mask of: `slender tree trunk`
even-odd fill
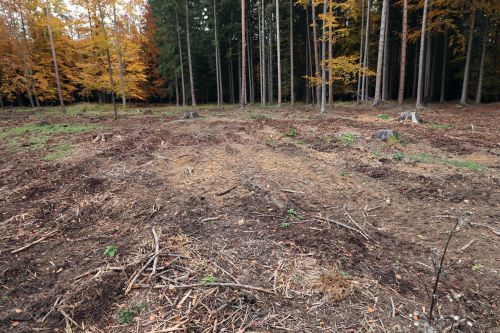
[[[262,45],[261,43],[262,51],[262,86],[263,84],[262,91],[263,95],[262,99],[265,105],[267,101],[267,86],[266,81],[267,83],[266,66],[266,52],[265,31],[265,12],[264,10],[265,6],[265,2],[266,1],[262,0],[261,7],[261,20],[262,24],[261,28],[262,36]]]
[[[294,31],[293,27],[294,23],[293,14],[293,0],[290,0],[290,54],[290,102],[291,106],[294,106],[295,100],[294,69],[294,42],[293,31]]]
[[[322,56],[321,79],[321,108],[320,113],[324,113],[326,109],[326,62],[325,64],[326,58],[326,38],[327,36],[326,21],[327,20],[323,19],[323,27],[322,50]],[[323,5],[323,14],[325,18],[327,14],[328,0],[324,0]]]
[[[233,65],[234,61],[233,56],[233,50],[231,42],[229,44],[229,64],[229,68],[230,94],[230,98],[231,104],[235,104],[235,100],[234,91],[235,91],[234,86],[234,70]]]
[[[321,70],[319,56],[317,27],[316,12],[314,0],[312,2],[312,15],[313,37],[313,46],[314,50],[315,66],[315,72],[314,76],[318,78],[319,78],[320,72]],[[321,87],[318,85],[316,85],[316,102],[318,106],[320,106],[321,100],[320,98],[321,94]]]
[[[424,67],[425,71],[424,78],[424,105],[427,106],[429,95],[430,82],[431,64],[431,60],[432,48],[430,34],[432,33],[429,31],[426,36],[426,40],[427,46],[425,52],[425,63]]]
[[[383,68],[382,89],[382,101],[388,101],[388,90],[389,68],[390,63],[389,60],[390,59],[389,52],[390,48],[389,47],[390,42],[389,35],[389,17],[390,19],[389,12],[390,8],[389,3],[387,7],[385,30],[385,36],[383,64]]]
[[[443,104],[445,100],[445,96],[446,78],[447,57],[448,49],[448,32],[447,30],[443,33],[445,33],[444,37],[443,50],[443,58],[442,65],[441,80],[440,99],[440,103]]]
[[[246,0],[241,0],[241,27],[242,33],[241,40],[242,38],[241,49],[241,78],[240,76],[241,85],[240,104],[243,108],[246,104],[246,8],[245,4]]]
[[[213,2],[214,24],[214,31],[215,53],[215,57],[216,65],[215,70],[216,70],[217,92],[217,105],[219,109],[221,106],[221,92],[219,72],[219,49],[218,45],[217,24],[217,11],[216,4],[215,0]]]
[[[276,0],[276,37],[277,55],[278,87],[278,95],[277,100],[278,104],[278,108],[281,107],[282,97],[281,71],[281,58],[280,37],[280,21],[279,4],[279,0]]]
[[[471,16],[471,20],[469,36],[467,52],[466,61],[464,72],[464,77],[463,81],[461,98],[460,103],[462,105],[467,105],[468,90],[470,70],[470,66],[472,50],[473,38],[475,26],[475,13],[476,9],[473,7]]]
[[[312,52],[311,47],[310,28],[309,17],[308,6],[306,6],[306,23],[307,27],[306,40],[307,44],[306,51],[306,63],[307,69],[306,71],[308,76],[313,76],[314,74],[313,69]],[[312,104],[314,104],[314,93],[315,89],[309,84],[308,80],[305,80],[306,84],[306,88],[311,98],[310,100]],[[308,104],[309,100],[306,101]]]
[[[242,76],[242,66],[241,47],[241,43],[242,42],[238,43],[238,55],[237,53],[238,61],[238,99],[241,106],[242,102],[241,100],[242,98],[242,93],[241,95],[242,89],[242,81],[243,83]]]
[[[370,19],[370,1],[372,0],[367,0],[367,9],[365,29],[365,45],[364,60],[364,67],[367,71],[369,68],[369,41],[370,33],[369,35]],[[367,74],[364,74],[363,78],[362,87],[362,101],[368,100],[368,90],[369,78]]]
[[[248,80],[247,85],[248,89],[247,98],[248,103],[248,92],[249,94],[249,98],[250,104],[254,104],[254,79],[253,56],[253,40],[251,32],[252,25],[251,24],[251,17],[249,17],[246,22],[247,26],[246,28],[247,38],[247,68]]]
[[[34,107],[33,90],[33,77],[32,62],[28,55],[29,51],[26,28],[24,21],[24,16],[21,8],[18,8],[18,12],[21,20],[21,26],[23,34],[24,43],[24,47],[22,47],[22,57],[24,64],[23,70],[26,77],[26,86],[28,97],[30,101],[31,107]],[[37,108],[39,108],[38,98],[37,101]]]
[[[119,74],[120,80],[120,84],[122,99],[123,108],[125,109],[126,107],[126,95],[125,91],[124,74],[123,57],[120,39],[119,30],[117,22],[116,10],[115,1],[113,1],[113,20],[115,31],[116,37],[116,41],[118,52]]]
[[[483,39],[482,51],[481,55],[480,66],[478,82],[476,94],[475,99],[475,103],[480,105],[481,101],[482,89],[484,74],[484,66],[486,54],[488,38],[488,24],[486,23],[485,25]]]
[[[422,107],[422,102],[424,83],[424,62],[426,29],[427,12],[428,4],[428,0],[424,0],[424,5],[422,23],[420,41],[419,59],[418,74],[417,92],[416,109],[421,111]]]
[[[186,93],[185,86],[184,67],[183,62],[182,48],[180,34],[180,29],[178,15],[177,10],[175,10],[176,18],[176,25],[178,42],[179,54],[180,66],[181,76],[181,80],[182,100],[182,104],[184,107],[188,104],[187,103]]]
[[[3,109],[4,108],[4,104],[3,99],[1,92],[0,93],[0,109]]]
[[[188,2],[189,1],[185,0],[186,22],[186,34],[187,38],[188,56],[189,73],[190,77],[190,83],[192,102],[192,106],[196,106],[196,101],[194,83],[193,75],[192,60],[191,46],[190,39],[189,18],[189,13]]]
[[[333,74],[332,70],[328,67],[328,107],[330,110],[333,109],[334,105],[333,98]],[[329,31],[328,36],[328,60],[329,60],[333,59],[333,29],[331,25],[330,24],[328,31]],[[331,16],[332,14],[332,10],[333,10],[332,6],[329,6],[329,12]]]
[[[360,38],[359,63],[360,71],[358,72],[357,93],[357,104],[358,104],[362,101],[361,94],[361,89],[362,73],[361,69],[363,66],[363,58],[364,36],[364,32],[365,10],[365,0],[362,0],[362,14],[361,21]]]
[[[50,23],[50,5],[48,1],[47,0],[46,7],[47,21],[47,25],[49,36],[51,47],[52,56],[53,60],[56,79],[57,88],[61,107],[61,111],[64,115],[66,112],[65,106],[63,98],[62,93],[60,78],[56,52],[53,38],[52,29]]]
[[[435,97],[435,90],[436,76],[437,56],[437,49],[433,52],[431,60],[431,67],[429,93],[429,101],[432,101]],[[431,41],[434,45],[432,48],[433,50],[435,45],[436,47],[436,43]]]
[[[258,31],[259,39],[259,76],[260,92],[261,106],[265,106],[264,96],[263,79],[264,75],[263,66],[262,42],[263,38],[262,25],[262,13],[261,8],[262,4],[262,0],[261,0],[257,3],[258,7],[258,17],[259,33]]]
[[[405,80],[406,66],[407,46],[408,24],[408,0],[403,0],[403,12],[402,35],[401,51],[400,72],[400,76],[398,96],[398,103],[399,107],[403,107],[404,100],[405,86]]]
[[[386,28],[387,14],[388,0],[383,0],[383,4],[382,11],[380,33],[378,51],[377,67],[376,78],[375,95],[374,99],[373,106],[379,105],[381,101],[381,91],[383,68],[384,51],[385,43],[385,32]]]
[[[176,106],[179,107],[179,89],[178,82],[177,71],[175,71],[175,85],[176,101]]]
[[[417,94],[417,90],[418,72],[418,67],[419,55],[418,48],[419,46],[415,43],[414,51],[414,55],[413,68],[414,68],[413,73],[412,80],[413,78],[412,87],[412,99],[415,99]]]
[[[115,96],[115,87],[112,68],[110,51],[108,46],[106,46],[106,52],[108,67],[108,72],[111,89],[111,96],[113,108],[113,113],[115,121],[118,117]],[[103,30],[103,35],[106,42],[107,40],[107,35],[105,27],[104,13],[102,9],[100,1],[98,0],[97,3],[100,14],[102,30]]]
[[[274,60],[273,49],[273,16],[271,13],[271,23],[269,27],[269,62],[268,69],[269,67],[268,76],[268,86],[269,90],[268,92],[269,98],[269,102],[272,103],[274,102],[274,83],[273,78],[274,70],[273,72],[274,67],[273,58]]]

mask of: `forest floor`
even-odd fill
[[[75,106],[65,118],[54,112],[2,111],[0,121],[0,332],[327,332],[416,332],[425,327],[438,263],[451,230],[459,222],[459,230],[452,236],[438,289],[432,326],[455,332],[494,332],[500,325],[500,179],[499,105],[461,108],[453,104],[432,106],[422,115],[426,123],[419,125],[392,121],[398,115],[393,104],[376,109],[345,104],[323,115],[303,105],[293,109],[253,108],[242,110],[227,106],[222,110],[198,107],[199,119],[183,120],[183,109],[164,107],[134,109],[111,121],[110,111],[91,105]],[[385,143],[373,138],[375,130],[389,127],[400,132],[400,139]],[[101,133],[113,133],[109,140],[93,140]]]

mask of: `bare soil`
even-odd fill
[[[433,106],[421,115],[427,123],[416,125],[380,119],[382,112],[396,118],[394,108],[341,107],[324,115],[304,106],[296,109],[196,110],[201,118],[182,120],[184,111],[167,115],[155,108],[152,114],[128,114],[113,122],[108,116],[62,118],[56,115],[41,115],[50,124],[91,124],[103,127],[80,133],[52,135],[43,149],[12,149],[0,142],[0,332],[379,332],[422,332],[427,319],[436,267],[452,226],[461,218],[460,230],[452,238],[444,264],[432,326],[437,329],[458,332],[495,332],[500,325],[499,257],[500,215],[499,175],[500,159],[499,105],[464,108],[447,105]],[[40,122],[40,115],[8,115],[0,119],[2,130]],[[400,142],[383,143],[373,138],[376,129],[393,128],[401,134]],[[72,143],[73,150],[57,160],[43,160],[49,150],[62,142]],[[152,272],[153,262],[138,273],[155,252],[153,229],[159,234],[157,272]],[[110,140],[93,142],[102,131],[114,134]],[[118,249],[114,257],[104,256],[106,246]],[[10,253],[39,239],[43,240],[17,253]]]

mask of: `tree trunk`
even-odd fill
[[[362,73],[361,69],[363,66],[363,58],[364,36],[364,32],[365,10],[365,0],[362,0],[362,4],[361,2],[362,8],[361,26],[360,33],[360,42],[359,59],[359,63],[360,71],[358,72],[357,93],[357,104],[359,104],[360,103],[362,99],[360,95],[361,95],[361,89]]]
[[[262,25],[262,13],[261,6],[263,5],[261,0],[257,3],[258,7],[258,17],[259,33],[258,31],[259,39],[259,76],[260,92],[261,106],[265,106],[264,93],[263,82],[264,82],[263,78],[264,76],[263,65],[262,42],[263,38]]]
[[[188,56],[189,73],[190,77],[190,83],[192,102],[192,106],[196,106],[196,101],[194,83],[193,75],[192,62],[192,58],[191,47],[190,38],[189,19],[189,15],[188,2],[189,1],[185,0],[186,20],[186,34],[187,38]]]
[[[330,110],[333,109],[334,104],[333,101],[333,73],[329,68],[328,70],[328,107]],[[328,30],[329,30],[328,39],[328,60],[333,59],[333,29],[331,25]],[[332,15],[332,10],[334,9],[330,5],[329,10],[330,15]]]
[[[421,111],[422,107],[422,102],[424,83],[424,60],[425,46],[426,24],[427,16],[428,0],[424,0],[424,5],[422,23],[420,41],[419,59],[418,74],[417,92],[416,109]]]
[[[388,0],[383,0],[383,4],[382,11],[380,33],[378,50],[377,69],[376,76],[375,95],[374,99],[373,106],[379,105],[381,101],[381,88],[382,82],[383,64],[385,41],[385,35],[387,16]]]
[[[213,2],[214,24],[214,31],[215,53],[215,57],[216,65],[215,70],[216,70],[217,92],[217,105],[219,109],[221,106],[221,94],[219,65],[219,52],[217,24],[217,11],[216,4],[215,0]]]
[[[251,30],[252,25],[250,23],[252,17],[248,18],[246,23],[247,25],[246,29],[247,39],[247,73],[248,78],[247,87],[248,87],[247,100],[248,102],[248,93],[249,97],[250,104],[254,104],[254,79],[253,56],[253,46]]]
[[[448,32],[446,29],[445,33],[443,47],[443,58],[442,65],[441,80],[440,99],[440,103],[443,104],[445,100],[445,96],[446,76],[447,54],[448,52]]]
[[[324,114],[326,107],[326,63],[325,65],[326,57],[326,38],[327,36],[326,21],[327,20],[323,19],[323,27],[322,50],[322,58],[321,81],[321,108],[320,112]],[[325,18],[327,14],[328,0],[324,0],[323,7],[323,14]]]
[[[179,107],[179,91],[178,82],[177,71],[175,71],[175,85],[176,101],[176,106]]]
[[[111,96],[113,108],[114,119],[116,120],[118,117],[116,105],[114,88],[115,86],[113,77],[113,73],[112,69],[110,52],[109,47],[106,46],[106,52],[108,67],[108,72],[111,89]],[[103,30],[103,35],[106,42],[107,40],[107,35],[105,27],[104,13],[102,9],[101,4],[99,0],[97,0],[97,3],[100,14],[102,30]]]
[[[233,56],[233,51],[231,43],[230,42],[229,49],[229,70],[230,98],[231,104],[235,104],[234,91],[234,81]]]
[[[117,47],[118,51],[119,74],[120,80],[120,85],[122,97],[122,102],[124,110],[126,107],[126,95],[125,91],[124,74],[123,58],[121,44],[119,35],[119,31],[117,23],[116,8],[114,0],[113,3],[113,21],[115,30]]]
[[[424,86],[424,104],[426,107],[429,100],[430,81],[431,69],[431,57],[432,51],[431,36],[431,32],[429,31],[426,36],[427,44],[427,48],[425,52],[425,59],[426,57],[424,69],[425,67]]]
[[[178,16],[177,9],[175,10],[176,18],[177,38],[178,38],[179,58],[180,62],[181,80],[182,99],[182,103],[184,107],[187,105],[186,92],[185,87],[184,70],[183,61],[182,48],[180,34],[180,29]]]
[[[475,23],[475,13],[476,9],[473,7],[471,16],[471,20],[469,36],[467,52],[464,74],[460,104],[465,105],[467,104],[468,90],[469,78],[470,70],[470,66],[472,50],[473,37],[474,33]]]
[[[3,99],[1,92],[0,93],[0,109],[3,109],[4,108],[4,104]]]
[[[313,37],[313,46],[314,50],[315,66],[315,72],[314,76],[318,78],[319,78],[320,68],[319,52],[318,45],[317,23],[316,17],[316,13],[314,0],[313,0],[312,5],[312,15]],[[320,97],[321,93],[320,89],[322,88],[318,85],[316,85],[316,102],[319,107],[320,105],[321,101]]]
[[[273,21],[273,16],[271,13],[271,22],[269,28],[269,59],[268,69],[269,67],[268,74],[268,88],[269,102],[272,103],[274,102],[274,92],[273,71],[273,58],[274,60],[273,53]]]
[[[389,13],[390,7],[388,4],[387,8],[385,30],[385,35],[383,63],[383,67],[382,88],[382,101],[388,101],[388,90],[389,68],[389,48],[390,41],[389,36]]]
[[[364,68],[367,70],[369,67],[369,37],[370,9],[370,0],[367,0],[367,11],[365,29],[365,41],[364,64]],[[363,78],[362,87],[362,101],[364,101],[368,99],[368,75],[364,74]]]
[[[246,0],[241,0],[241,29],[242,33],[241,40],[242,38],[241,53],[241,78],[240,76],[241,85],[240,104],[243,108],[246,104],[246,13],[245,4]]]
[[[310,31],[309,17],[308,6],[306,6],[306,24],[307,28],[306,33],[306,40],[307,44],[306,51],[306,72],[308,76],[313,76],[313,68],[311,44]],[[306,95],[306,102],[307,104],[310,100],[313,105],[314,103],[314,93],[315,89],[309,84],[308,80],[305,80],[306,84],[306,87],[308,94]],[[310,94],[310,99],[307,98]]]
[[[61,107],[61,111],[64,115],[66,111],[62,93],[60,78],[56,52],[53,38],[52,29],[50,23],[50,10],[49,6],[50,6],[49,2],[47,0],[46,7],[47,21],[47,25],[49,36],[54,67],[56,79],[57,88]]]
[[[415,99],[417,94],[418,65],[419,57],[419,52],[417,52],[418,47],[416,43],[415,44],[414,50],[414,54],[413,69],[414,67],[413,73],[412,80],[413,78],[412,89],[412,99]]]
[[[276,0],[276,37],[277,55],[278,87],[278,94],[277,98],[278,108],[281,107],[282,97],[281,75],[281,59],[280,54],[281,56],[280,43],[280,21],[279,4],[279,0]]]
[[[402,108],[404,103],[405,83],[406,62],[407,50],[408,21],[408,0],[403,0],[403,12],[402,35],[401,51],[400,72],[400,76],[398,96],[398,105]]]
[[[290,102],[291,106],[294,106],[295,101],[294,80],[294,48],[293,27],[294,23],[293,16],[293,0],[290,0],[290,86]]]
[[[261,7],[261,21],[262,27],[261,25],[262,41],[261,47],[262,49],[262,92],[263,96],[262,99],[265,106],[267,99],[267,86],[266,81],[267,83],[266,66],[266,54],[265,33],[265,11],[264,13],[265,2],[266,1],[262,0]]]
[[[480,105],[481,101],[482,89],[484,74],[484,65],[486,53],[488,37],[488,26],[486,22],[483,38],[482,52],[481,55],[480,66],[478,82],[476,94],[475,99],[475,103]]]

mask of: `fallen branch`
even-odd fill
[[[54,234],[59,230],[57,229],[55,229],[39,239],[35,241],[25,245],[22,247],[17,249],[10,252],[11,254],[15,254],[25,250],[33,246],[34,245],[39,243],[48,238]]]
[[[238,187],[238,184],[235,185],[228,189],[221,192],[216,193],[216,196],[222,196],[229,193],[230,192]]]
[[[304,194],[306,193],[301,191],[297,191],[286,189],[281,189],[282,192],[289,193]]]
[[[203,287],[223,287],[239,289],[243,289],[259,291],[264,293],[275,294],[272,290],[267,289],[259,287],[249,285],[245,285],[234,283],[197,283],[199,284],[177,285],[165,285],[161,284],[157,285],[143,284],[138,284],[137,287],[140,288],[164,289],[185,289]]]
[[[457,250],[457,253],[461,253],[471,246],[473,243],[477,241],[477,239],[472,239],[471,241],[466,244],[466,245],[461,248]]]
[[[345,228],[355,232],[359,234],[364,238],[367,240],[369,240],[368,236],[366,235],[361,231],[355,228],[341,222],[327,218],[319,217],[316,218],[319,219],[317,220],[325,222],[324,221],[336,224],[337,225]]]
[[[90,270],[74,278],[74,280],[77,280],[81,278],[91,274],[96,273],[103,270],[118,271],[122,271],[126,268],[124,267],[112,267],[106,266],[108,267],[101,267]]]
[[[155,258],[153,262],[153,267],[151,275],[157,274],[156,273],[158,260],[159,252],[159,238],[154,227],[153,226],[152,231],[155,242]]]
[[[125,294],[129,294],[128,293],[132,288],[134,284],[138,278],[144,271],[153,261],[154,259],[158,257],[158,255],[156,254],[152,256],[133,277],[131,281],[125,291]]]
[[[473,222],[469,223],[474,226],[481,226],[489,229],[495,234],[498,236],[500,236],[500,231],[498,230],[493,227],[483,224],[479,223],[471,223]]]

